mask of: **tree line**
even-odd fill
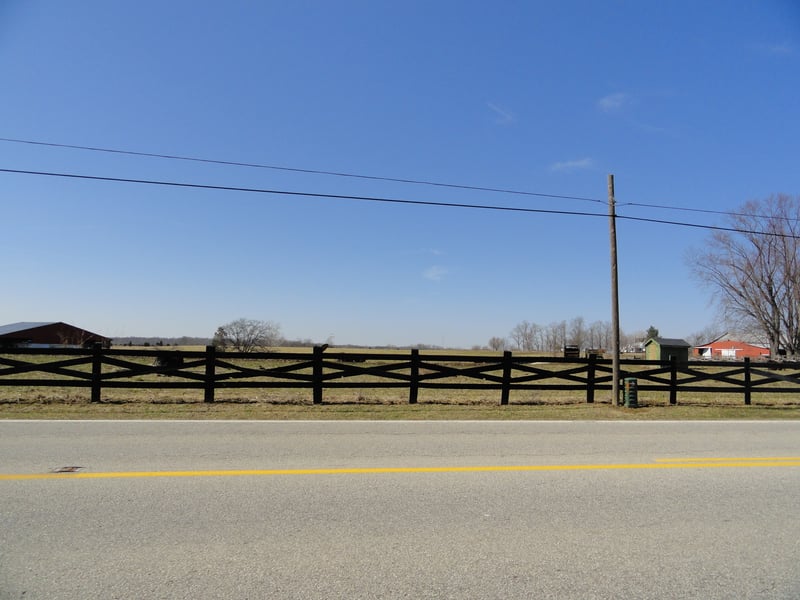
[[[566,345],[575,345],[582,349],[611,349],[613,334],[611,323],[607,321],[595,321],[588,324],[583,317],[579,316],[569,320],[561,320],[544,325],[525,320],[514,326],[507,337],[492,337],[488,342],[488,348],[495,351],[506,350],[516,350],[528,352],[545,352],[556,353],[561,352]],[[634,348],[646,339],[647,331],[639,331],[628,334],[620,332],[621,347]]]

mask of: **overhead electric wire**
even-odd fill
[[[667,210],[671,210],[702,213],[724,215],[747,216],[757,216],[755,215],[743,214],[726,211],[720,211],[708,209],[703,209],[687,207],[678,207],[665,205],[651,204],[632,202],[618,203],[617,206],[626,206],[650,208],[655,208]]]
[[[664,205],[630,202],[618,203],[617,206],[626,206],[650,208],[679,211],[713,214],[725,216],[743,217],[747,217],[768,219],[772,219],[776,218],[784,220],[791,220],[786,217],[776,217],[768,215],[763,215],[755,213],[743,213],[732,211],[724,211],[686,207],[680,207]]]
[[[413,205],[529,213],[595,217],[608,217],[607,213],[593,213],[578,211],[570,211],[449,202],[428,201],[370,196],[363,196],[284,190],[178,182],[77,174],[0,168],[0,172],[29,175],[124,183],[128,183],[185,188],[267,194],[301,197],[350,200]],[[652,223],[728,232],[770,236],[794,239],[800,239],[800,235],[740,229],[736,228],[629,216],[616,214],[614,218],[632,221]]]
[[[369,180],[477,191],[546,198],[574,200],[605,204],[606,200],[586,197],[543,193],[518,190],[413,179],[342,172],[235,161],[118,149],[13,138],[0,137],[0,141],[4,142],[107,153],[222,165],[264,169]],[[767,215],[705,209],[634,202],[618,203],[618,207],[626,206],[722,215],[761,218],[772,218]]]
[[[308,174],[312,174],[380,181],[478,191],[538,197],[584,201],[603,204],[605,200],[583,197],[533,192],[499,188],[476,186],[421,180],[368,175],[352,173],[282,166],[194,157],[106,148],[47,142],[0,137],[0,141],[6,142],[99,152],[175,160],[234,166],[267,169]]]
[[[545,209],[447,202],[428,201],[366,196],[297,191],[203,184],[180,182],[99,176],[77,174],[10,169],[0,168],[0,172],[55,177],[114,182],[144,184],[188,188],[269,194],[336,199],[367,201],[389,203],[489,210],[585,216],[607,216],[601,213],[593,213]]]

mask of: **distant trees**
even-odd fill
[[[713,233],[705,246],[691,258],[693,272],[700,282],[710,288],[722,311],[723,318],[738,331],[748,331],[768,344],[772,356],[777,356],[779,348],[783,347],[788,354],[800,354],[800,197],[777,195],[762,201],[749,201],[727,218],[732,231],[718,231]]]
[[[280,325],[274,322],[240,318],[217,328],[213,338],[212,344],[221,349],[229,348],[241,352],[250,352],[275,346],[280,344],[282,340]]]
[[[646,332],[646,339],[656,338],[659,337],[659,332],[658,328],[657,328],[652,325],[650,325]]]
[[[535,349],[539,328],[536,324],[526,321],[519,322],[511,331],[510,336],[517,348],[523,351],[530,351]]]
[[[582,348],[611,348],[612,327],[609,322],[596,321],[587,325],[584,317],[577,317],[569,321],[557,321],[544,326],[526,320],[519,323],[509,332],[509,341],[514,348],[521,351],[560,352],[565,344],[576,345]],[[502,338],[492,338],[492,340],[502,340]],[[490,340],[489,346],[494,349]]]

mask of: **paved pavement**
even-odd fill
[[[800,598],[800,422],[4,422],[0,422],[0,598],[95,598]],[[66,467],[80,467],[72,473],[52,473]]]

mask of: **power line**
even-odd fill
[[[362,201],[411,205],[527,213],[595,217],[607,218],[607,213],[597,213],[489,205],[463,203],[428,201],[368,196],[362,196],[257,188],[152,180],[98,176],[79,174],[10,169],[0,168],[0,172],[18,174],[122,183],[128,183],[197,189],[280,195],[289,196]],[[735,228],[639,217],[627,216],[616,214],[617,219],[727,232],[771,236],[792,239],[800,239],[800,235],[739,229]]]
[[[769,219],[776,218],[789,221],[790,219],[786,217],[773,217],[769,215],[765,215],[754,213],[743,213],[732,211],[723,211],[685,207],[679,207],[664,205],[629,202],[630,203],[619,204],[616,206],[626,206],[650,208],[679,211],[691,212],[729,216],[749,217]]]
[[[0,168],[0,172],[66,178],[124,183],[130,183],[165,186],[223,191],[245,192],[266,194],[352,200],[430,206],[446,207],[533,213],[556,214],[579,216],[605,216],[604,214],[583,212],[488,205],[447,202],[427,201],[367,196],[363,196],[282,190],[233,186],[226,186],[180,182],[123,178],[77,174],[9,169]]]
[[[0,141],[5,142],[107,153],[204,163],[265,169],[310,174],[419,185],[425,185],[446,188],[558,199],[574,200],[605,204],[604,200],[595,198],[534,192],[510,189],[466,185],[405,178],[400,178],[292,167],[256,163],[233,161],[196,157],[88,146],[12,138],[0,137]],[[618,207],[626,206],[732,216],[763,218],[773,218],[768,215],[665,205],[633,202],[617,203]]]
[[[352,173],[244,162],[138,151],[21,139],[0,137],[0,141],[4,142],[116,154],[223,165],[274,170],[290,172],[389,182],[467,190],[546,198],[574,200],[605,204],[605,200],[593,198],[567,195],[551,194],[502,188],[466,185],[405,178],[386,177]],[[771,218],[766,215],[685,207],[633,202],[617,203],[618,207],[626,206],[732,216],[763,218]]]
[[[266,169],[300,173],[332,176],[418,185],[425,185],[446,188],[490,192],[526,196],[584,201],[605,204],[603,200],[592,198],[542,193],[500,188],[473,186],[423,180],[377,176],[351,173],[271,165],[255,163],[221,160],[165,154],[66,144],[0,137],[0,141],[7,142],[52,147],[156,158],[224,165]]]
[[[706,209],[702,209],[686,207],[676,207],[664,205],[630,202],[622,204],[618,204],[618,206],[629,206],[636,207],[655,208],[667,210],[671,210],[702,213],[724,215],[757,216],[755,215],[747,215],[726,211],[721,211]]]

